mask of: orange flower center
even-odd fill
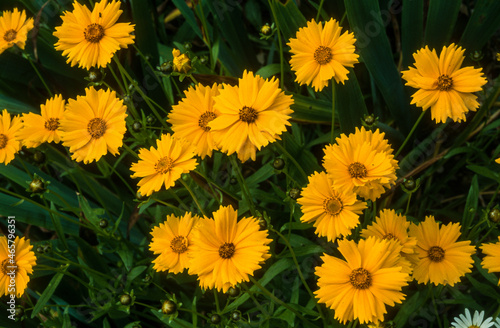
[[[241,121],[248,123],[254,123],[258,116],[258,112],[254,109],[250,107],[244,106],[239,112],[239,117]]]
[[[331,49],[328,47],[321,46],[317,48],[314,53],[314,58],[320,65],[324,65],[329,63],[332,59],[333,55],[332,57]]]
[[[431,261],[436,262],[440,262],[444,259],[445,253],[445,252],[442,247],[436,246],[432,246],[428,251],[428,256]]]
[[[3,37],[5,41],[9,42],[13,41],[16,37],[17,36],[17,32],[13,29],[12,29],[5,31],[4,37]]]
[[[9,258],[2,260],[1,269],[2,271],[6,276],[9,272],[10,274],[13,270],[16,274],[17,272],[17,264],[14,260],[14,263],[11,263]]]
[[[56,130],[59,126],[59,119],[57,118],[49,118],[45,123],[44,125],[46,129],[52,131]]]
[[[89,121],[87,128],[88,133],[90,134],[92,138],[97,139],[98,139],[103,136],[106,131],[107,127],[106,128],[106,123],[103,119],[99,118],[94,118]]]
[[[104,36],[104,29],[101,25],[94,23],[87,26],[84,31],[84,36],[86,40],[92,43],[98,43]]]
[[[228,259],[232,257],[234,255],[235,251],[235,247],[233,243],[224,243],[219,249],[219,253],[220,257],[224,259]]]
[[[395,240],[399,240],[395,235],[391,233],[386,233],[388,234],[384,235],[382,239],[393,240],[393,239]]]
[[[210,127],[206,125],[217,117],[215,113],[211,111],[207,111],[200,116],[198,124],[203,130],[207,132],[210,131]]]
[[[437,83],[438,89],[441,91],[447,91],[451,89],[453,85],[453,81],[452,78],[447,75],[443,75],[445,74],[438,76]]]
[[[367,175],[367,170],[364,164],[362,164],[358,162],[354,162],[348,166],[348,171],[352,178],[365,178]]]
[[[160,174],[164,174],[170,171],[173,167],[173,161],[168,157],[162,157],[155,165],[155,170]]]
[[[361,268],[360,268],[353,270],[349,276],[350,282],[352,284],[354,288],[359,289],[366,289],[370,287],[372,282],[372,278],[370,273],[365,269]]]
[[[170,246],[173,252],[181,254],[182,253],[186,252],[188,248],[188,239],[185,237],[180,235],[173,238]]]
[[[0,149],[2,149],[6,147],[8,142],[8,137],[4,134],[0,134]]]
[[[340,198],[335,196],[324,200],[323,205],[325,212],[333,216],[337,215],[342,212],[343,208],[343,204]]]

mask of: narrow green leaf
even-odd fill
[[[337,88],[336,93],[337,98],[336,105],[336,109],[340,124],[341,132],[346,134],[355,132],[355,127],[359,127],[361,124],[361,119],[368,113],[361,90],[353,70],[349,68],[348,80],[343,84],[334,85],[333,87]]]
[[[49,283],[45,288],[44,291],[38,300],[35,306],[32,311],[31,318],[34,318],[43,308],[47,302],[48,302],[58,286],[62,279],[69,266],[70,265],[67,265],[62,268],[62,272],[59,272],[55,274]]]
[[[425,35],[425,45],[428,45],[432,49],[437,49],[438,53],[449,41],[453,32],[462,1],[460,0],[449,0],[445,1],[439,0],[430,0],[427,17]]]
[[[478,178],[475,174],[472,179],[471,184],[463,213],[462,222],[462,227],[463,231],[467,231],[472,223],[474,218],[477,211],[479,195],[479,191]]]
[[[417,291],[409,298],[404,302],[394,319],[395,325],[396,323],[396,328],[400,328],[407,327],[409,319],[411,322],[411,316],[418,312],[418,310],[424,305],[426,300],[427,300],[427,296],[425,292]]]
[[[174,5],[177,7],[192,29],[200,39],[203,39],[203,37],[200,29],[197,23],[196,18],[193,11],[188,6],[184,0],[173,0]]]
[[[500,1],[494,0],[479,0],[475,2],[474,9],[460,41],[460,45],[466,49],[468,53],[481,49],[492,36],[497,32],[500,27]]]
[[[500,177],[499,173],[493,171],[485,167],[484,167],[477,165],[467,165],[466,167],[472,171],[480,175],[491,179],[495,181],[500,182]]]
[[[277,22],[279,26],[281,32],[284,37],[284,43],[287,43],[289,39],[295,37],[296,33],[300,27],[305,27],[307,23],[306,19],[298,8],[294,1],[286,1],[286,3],[276,0],[272,0],[271,3],[272,9],[276,15]]]
[[[68,245],[65,236],[63,228],[61,222],[60,217],[57,215],[51,214],[51,216],[52,222],[54,226],[54,230],[55,230],[58,237],[61,241],[66,249],[68,249]],[[50,204],[50,208],[55,212],[57,212],[57,210],[52,201]]]
[[[402,68],[407,69],[413,62],[412,54],[424,46],[423,43],[423,35],[424,31],[423,24],[424,2],[423,0],[414,0],[410,1],[404,1],[402,5],[403,6],[402,17],[401,19],[402,23],[401,29],[402,37],[401,44],[402,42]]]
[[[280,64],[276,63],[274,63],[262,67],[258,70],[257,71],[255,74],[260,76],[265,79],[269,78],[274,75],[279,74],[281,70],[281,68]]]
[[[314,123],[331,124],[331,117],[332,113],[331,106],[331,102],[319,99],[313,99],[313,98],[297,94],[293,94],[294,104],[290,107],[295,111],[292,114],[292,120],[299,122],[310,123]]]

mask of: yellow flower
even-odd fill
[[[119,8],[122,2],[114,0],[108,4],[108,0],[103,0],[95,4],[94,9],[91,11],[84,5],[79,4],[77,0],[73,3],[74,9],[72,12],[65,11],[61,17],[63,21],[62,25],[56,28],[54,34],[59,40],[55,45],[56,50],[63,50],[63,56],[67,56],[67,63],[71,63],[71,67],[77,65],[88,70],[92,67],[106,67],[111,60],[115,52],[121,48],[127,48],[129,44],[133,44],[135,36],[131,34],[134,30],[134,26],[129,23],[116,23],[122,12]]]
[[[82,161],[87,164],[93,161],[97,161],[109,152],[114,155],[119,153],[118,148],[122,146],[123,142],[123,136],[126,130],[125,119],[127,117],[126,110],[126,106],[123,105],[123,101],[117,98],[115,91],[95,90],[93,87],[85,89],[85,96],[79,96],[75,99],[69,99],[63,118],[60,121],[60,135],[64,145],[73,153],[71,157],[78,162]]]
[[[18,8],[14,8],[12,12],[10,11],[3,11],[2,16],[0,19],[0,54],[4,52],[7,49],[15,45],[16,45],[21,49],[25,49],[25,43],[27,39],[27,35],[30,30],[34,28],[34,22],[33,18],[27,19],[25,11],[19,12]]]
[[[210,87],[205,87],[199,83],[195,88],[191,87],[185,92],[186,97],[176,105],[174,105],[167,121],[172,125],[173,137],[184,138],[196,147],[196,152],[202,159],[206,156],[211,157],[213,151],[216,147],[208,123],[221,114],[213,108],[214,102],[214,97],[219,94],[217,83]]]
[[[498,158],[494,161],[499,164],[500,164],[500,158]]]
[[[475,111],[479,105],[473,92],[480,91],[482,86],[487,82],[483,75],[481,68],[476,69],[470,66],[462,68],[460,67],[465,57],[463,54],[465,50],[453,44],[442,49],[439,59],[435,50],[430,50],[427,46],[413,55],[415,62],[415,68],[409,66],[409,70],[402,72],[403,78],[407,81],[406,85],[415,88],[419,90],[412,95],[412,100],[411,104],[415,104],[420,107],[425,111],[430,107],[432,119],[437,123],[444,122],[450,117],[456,122],[464,121],[466,118],[465,114],[469,111]]]
[[[483,268],[488,269],[488,272],[500,272],[500,236],[499,241],[496,243],[484,244],[480,247],[485,255],[481,263]],[[498,283],[500,286],[500,279]]]
[[[270,257],[268,244],[271,242],[266,231],[259,230],[258,220],[253,217],[244,218],[237,221],[238,212],[230,206],[222,207],[213,214],[213,219],[204,218],[200,220],[196,228],[193,232],[193,248],[189,270],[189,274],[197,274],[199,278],[201,287],[205,289],[212,288],[225,292],[232,286],[245,281],[249,281],[249,276],[261,267],[261,263]]]
[[[181,54],[179,50],[175,48],[172,50],[173,58],[173,70],[179,72],[186,74],[187,73],[191,70],[190,62],[190,58],[185,54]]]
[[[346,261],[324,254],[322,258],[324,264],[316,268],[316,274],[319,278],[318,283],[319,288],[315,293],[321,302],[335,311],[335,318],[343,323],[357,319],[362,323],[384,321],[383,315],[387,312],[386,305],[394,306],[396,302],[400,303],[406,297],[400,290],[407,284],[408,274],[401,272],[401,266],[396,266],[400,254],[392,251],[389,241],[371,237],[366,240],[360,240],[358,244],[351,240],[339,240],[338,249]]]
[[[197,165],[196,159],[192,158],[195,156],[195,148],[185,140],[175,138],[169,134],[164,134],[156,141],[157,147],[151,147],[150,150],[143,148],[139,150],[139,162],[132,164],[131,169],[134,173],[131,178],[143,178],[138,182],[139,191],[142,195],[150,196],[153,192],[159,191],[164,184],[166,189],[175,185],[175,181],[179,179],[181,175],[195,169]]]
[[[249,159],[256,160],[256,150],[279,139],[279,135],[285,131],[290,119],[290,115],[293,111],[289,108],[293,103],[292,97],[286,94],[278,87],[279,83],[274,77],[270,80],[266,80],[258,76],[254,76],[252,72],[245,71],[237,86],[224,85],[224,89],[220,90],[220,94],[214,98],[215,102],[214,109],[222,114],[208,123],[217,146],[229,155],[236,152],[242,163]]]
[[[13,243],[7,240],[7,236],[0,236],[0,260],[1,264],[0,281],[0,296],[7,295],[14,293],[16,294],[18,298],[22,296],[30,279],[28,274],[32,274],[33,268],[36,264],[36,257],[34,253],[31,249],[33,248],[28,239],[16,237]],[[10,282],[12,277],[14,278],[15,284]],[[13,285],[15,285],[15,290],[11,290]],[[15,256],[10,257],[11,253]]]
[[[0,163],[4,163],[6,165],[14,159],[16,153],[20,150],[21,144],[15,137],[17,133],[22,127],[22,122],[20,116],[14,116],[11,121],[11,116],[5,108],[0,116]]]
[[[450,223],[440,229],[440,224],[436,222],[433,216],[427,216],[425,221],[418,225],[410,224],[410,236],[417,238],[417,250],[418,256],[417,261],[414,265],[413,278],[420,283],[426,283],[430,282],[435,285],[442,284],[448,284],[452,286],[459,281],[462,276],[471,271],[473,261],[472,256],[475,252],[475,247],[470,245],[470,241],[457,241],[460,236],[460,223]]]
[[[60,94],[46,100],[46,103],[41,105],[41,113],[40,115],[32,113],[23,114],[22,118],[24,126],[16,135],[16,138],[22,142],[26,147],[30,148],[37,147],[41,144],[46,142],[50,143],[51,142],[60,143],[60,137],[58,129],[65,110],[65,101]]]
[[[301,222],[313,222],[316,229],[315,233],[321,236],[326,236],[329,241],[333,241],[340,236],[346,236],[350,234],[352,229],[359,224],[359,216],[366,207],[366,203],[358,200],[355,193],[347,191],[340,191],[336,189],[332,181],[325,172],[310,175],[308,184],[301,193],[302,197],[296,200],[301,206],[302,213]]]
[[[192,230],[198,222],[199,217],[190,213],[187,213],[180,218],[173,215],[168,215],[166,221],[153,229],[151,233],[153,237],[149,247],[154,254],[158,254],[157,258],[153,260],[155,271],[168,271],[174,273],[179,273],[188,267],[189,260],[188,256],[192,250],[193,246]]]
[[[341,36],[341,28],[336,20],[332,18],[323,25],[321,22],[317,23],[313,20],[308,22],[306,28],[300,28],[296,35],[295,39],[291,38],[288,44],[290,46],[292,55],[290,62],[292,70],[296,72],[296,82],[303,84],[310,84],[316,91],[320,91],[326,86],[333,77],[337,83],[343,83],[348,79],[347,75],[349,71],[345,67],[351,67],[358,62],[359,55],[354,53],[355,49],[354,44],[356,40],[353,34],[346,31]]]
[[[383,137],[384,133],[367,131],[363,128],[360,130],[356,129],[355,133],[348,136],[342,133],[341,137],[336,139],[337,144],[326,146],[323,162],[323,166],[338,188],[353,191],[361,197],[365,199],[370,199],[373,201],[380,197],[385,191],[385,189],[395,184],[396,177],[395,172],[398,167],[397,162],[392,154],[392,149]]]

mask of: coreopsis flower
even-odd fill
[[[139,161],[132,164],[131,169],[134,173],[131,178],[143,178],[138,182],[139,192],[143,195],[148,196],[155,192],[160,190],[163,185],[167,189],[175,185],[175,181],[181,177],[182,173],[186,173],[195,169],[197,165],[195,157],[195,148],[187,140],[175,138],[169,134],[164,134],[156,142],[157,147],[151,147],[149,150],[144,148],[139,150]]]
[[[354,192],[364,199],[369,199],[373,201],[380,197],[385,191],[385,189],[390,187],[395,184],[396,176],[395,172],[398,167],[397,162],[392,154],[392,149],[379,131],[373,132],[361,128],[361,130],[356,129],[356,132],[347,136],[343,133],[341,137],[336,139],[337,143],[333,145],[327,145],[324,150],[325,154],[323,161],[323,165],[329,175],[333,180],[336,187]]]
[[[253,217],[248,217],[237,220],[238,213],[230,206],[221,206],[219,210],[213,213],[213,219],[204,218],[200,220],[196,228],[193,232],[193,247],[189,270],[189,274],[197,274],[202,288],[208,289],[215,288],[220,291],[226,292],[231,287],[244,281],[249,281],[249,276],[259,269],[264,261],[270,257],[268,244],[271,242],[266,231],[261,230],[257,219]]]
[[[127,48],[129,44],[133,44],[135,36],[132,34],[134,30],[134,25],[129,23],[116,23],[122,13],[120,9],[120,1],[112,0],[109,4],[107,0],[102,0],[96,4],[91,12],[86,5],[82,5],[76,0],[73,4],[74,9],[71,12],[65,11],[61,17],[63,22],[61,26],[56,27],[54,34],[59,40],[55,45],[56,50],[63,50],[63,56],[67,56],[67,63],[74,67],[77,63],[79,67],[84,68],[88,70],[92,67],[106,67],[115,53],[121,48]]]
[[[415,104],[425,110],[431,107],[431,116],[437,123],[444,122],[449,118],[456,122],[464,121],[466,118],[465,114],[470,111],[474,111],[479,107],[479,103],[476,101],[477,97],[473,93],[481,90],[483,85],[487,82],[482,72],[482,68],[475,68],[471,66],[460,68],[465,56],[463,55],[465,50],[454,44],[447,47],[443,47],[439,57],[434,49],[431,51],[428,46],[416,52],[413,56],[415,60],[415,67],[409,67],[409,70],[403,71],[403,78],[407,81],[406,85],[418,89],[412,96],[411,104]]]
[[[460,313],[459,317],[455,317],[451,325],[456,328],[488,328],[494,325],[493,318],[491,317],[487,318],[483,321],[485,312],[483,311],[479,312],[476,310],[472,318],[470,311],[466,307],[465,311],[465,315]]]
[[[25,43],[27,39],[28,32],[34,27],[34,18],[27,18],[24,10],[20,12],[17,8],[14,8],[13,11],[3,11],[2,15],[0,18],[0,54],[2,53],[7,49],[15,45],[21,49],[25,49]]]
[[[40,115],[33,113],[24,113],[22,117],[23,124],[23,128],[18,132],[16,136],[26,147],[31,148],[38,147],[41,143],[50,142],[60,143],[60,133],[58,129],[65,110],[65,106],[66,102],[61,95],[57,95],[45,101],[47,103],[40,105],[41,113]]]
[[[293,103],[292,97],[285,94],[279,87],[279,83],[274,77],[270,80],[266,80],[249,72],[245,71],[237,86],[224,85],[224,88],[220,90],[220,94],[214,98],[215,102],[214,109],[221,113],[218,117],[208,123],[217,146],[224,152],[230,155],[236,152],[242,163],[249,159],[256,160],[256,151],[270,143],[276,141],[289,124],[290,115],[293,111],[290,107]]]
[[[16,236],[13,243],[9,243],[6,236],[0,236],[0,261],[1,265],[0,278],[0,296],[6,295],[14,293],[18,297],[22,297],[30,279],[29,274],[32,274],[33,268],[36,264],[36,256],[32,250],[33,246],[31,245],[29,240],[22,237]],[[11,284],[11,278],[14,278],[15,284]]]
[[[190,59],[187,54],[181,54],[180,50],[179,50],[175,48],[172,50],[173,60],[173,70],[179,72],[186,74],[187,73],[192,69],[191,65]]]
[[[338,249],[346,260],[342,260],[326,254],[322,256],[323,264],[316,268],[316,274],[319,278],[318,283],[319,288],[315,293],[321,302],[335,311],[335,318],[343,323],[357,319],[362,323],[376,322],[383,321],[383,316],[387,312],[386,305],[393,306],[397,303],[401,303],[405,296],[401,291],[403,286],[407,285],[408,274],[401,271],[401,267],[397,265],[399,253],[393,251],[390,241],[371,237],[365,240],[360,240],[358,244],[351,240],[342,239],[338,243]]]
[[[500,236],[499,241],[495,243],[484,244],[480,247],[485,255],[481,263],[482,267],[488,269],[488,272],[500,272]],[[498,283],[500,286],[500,279]]]
[[[441,284],[445,285],[448,284],[452,286],[459,281],[462,276],[471,271],[473,261],[472,256],[475,252],[475,247],[470,245],[470,241],[457,241],[460,236],[460,223],[449,223],[448,225],[440,227],[440,223],[436,222],[433,216],[427,216],[424,222],[418,224],[420,225],[410,224],[410,236],[417,238],[417,256],[414,265],[413,278],[420,283],[432,283],[435,285]]]
[[[179,273],[188,268],[189,258],[189,254],[192,250],[193,246],[193,240],[191,232],[199,220],[199,217],[190,213],[186,213],[183,217],[177,217],[173,215],[168,215],[165,222],[154,228],[151,233],[153,237],[152,241],[149,246],[150,250],[157,256],[153,261],[154,265],[153,269],[157,271],[168,271],[174,273]]]
[[[307,27],[300,28],[296,35],[295,39],[291,38],[288,44],[290,46],[292,55],[290,62],[292,69],[296,74],[296,81],[302,85],[305,84],[311,85],[316,91],[320,91],[326,86],[333,77],[337,83],[343,83],[348,79],[347,75],[349,71],[345,67],[351,67],[358,62],[359,55],[354,53],[355,49],[354,44],[356,40],[353,34],[346,31],[341,36],[341,28],[336,20],[332,18],[330,21],[324,23],[316,23],[314,19],[311,21],[307,22]]]
[[[4,163],[6,165],[14,159],[16,153],[20,150],[21,144],[15,137],[15,136],[22,127],[22,122],[20,117],[16,115],[11,120],[11,116],[5,108],[0,116],[0,163]]]
[[[98,160],[109,152],[114,155],[119,153],[118,148],[122,146],[124,133],[126,132],[126,107],[121,99],[117,98],[115,91],[95,90],[93,87],[85,89],[85,96],[79,96],[75,99],[69,99],[63,117],[60,121],[60,130],[59,134],[64,146],[69,147],[70,152],[72,153],[71,158],[79,162],[83,161],[86,164]]]
[[[309,177],[308,185],[301,192],[302,197],[296,200],[301,206],[303,214],[300,221],[309,223],[314,221],[315,233],[321,236],[325,236],[329,241],[333,241],[340,236],[346,236],[350,234],[352,229],[359,224],[359,216],[367,206],[366,203],[357,199],[356,194],[351,191],[341,191],[336,189],[332,181],[325,172],[318,173],[316,172]]]
[[[195,88],[191,87],[185,91],[185,98],[176,105],[173,106],[167,121],[172,125],[173,137],[184,138],[196,147],[196,152],[202,159],[206,156],[211,157],[213,149],[217,149],[208,123],[220,115],[218,111],[214,109],[214,97],[219,94],[217,83],[210,87],[205,87],[199,83]]]

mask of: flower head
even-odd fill
[[[133,44],[135,36],[131,34],[134,30],[134,26],[129,23],[116,23],[122,13],[120,9],[120,1],[112,0],[109,4],[107,0],[102,0],[96,3],[92,11],[77,1],[73,2],[74,10],[71,12],[65,11],[62,17],[63,22],[61,26],[56,27],[54,34],[59,40],[55,45],[56,50],[63,50],[63,55],[68,57],[67,62],[73,66],[77,65],[88,70],[92,67],[106,67],[111,60],[115,52],[121,48],[127,48],[129,44]]]
[[[22,122],[20,117],[14,116],[11,121],[11,116],[5,108],[0,116],[0,163],[7,164],[14,159],[15,155],[19,150],[22,144],[14,137],[17,133],[22,127]]]
[[[151,251],[159,256],[153,260],[155,271],[168,271],[174,273],[179,273],[188,267],[189,259],[188,257],[193,247],[193,240],[191,232],[199,220],[199,217],[190,213],[186,213],[183,217],[177,217],[173,215],[168,215],[166,221],[153,229],[151,233],[153,237],[152,241],[149,246]]]
[[[348,79],[347,75],[349,71],[345,67],[351,67],[358,62],[359,55],[354,53],[355,49],[354,44],[356,40],[353,34],[346,31],[341,36],[341,28],[336,20],[332,18],[330,21],[324,23],[317,23],[313,20],[308,22],[306,27],[300,28],[296,35],[295,39],[291,38],[288,44],[290,46],[292,55],[290,62],[292,70],[296,72],[296,81],[301,84],[310,84],[317,91],[321,91],[329,82],[333,77],[337,83],[343,83]]]
[[[301,206],[302,213],[301,222],[314,222],[315,232],[320,236],[326,236],[329,241],[333,241],[340,236],[346,236],[350,234],[352,229],[359,224],[359,216],[366,207],[366,203],[358,200],[355,193],[351,191],[341,191],[336,189],[331,179],[324,172],[311,174],[308,184],[301,193],[302,197],[296,200]]]
[[[418,225],[410,224],[410,236],[417,238],[417,255],[413,275],[414,279],[420,283],[426,283],[430,282],[435,285],[442,284],[448,284],[452,286],[459,281],[462,276],[469,272],[473,262],[472,255],[475,251],[475,247],[470,245],[470,241],[457,241],[460,236],[460,223],[451,223],[440,228],[440,224],[436,222],[433,216],[427,216],[424,222],[422,222]]]
[[[0,278],[0,296],[11,294],[10,293],[11,278],[14,277],[15,281],[15,293],[19,298],[23,295],[29,281],[29,277],[28,274],[32,274],[33,268],[36,264],[36,257],[33,251],[30,251],[33,247],[28,239],[16,237],[13,243],[8,242],[6,236],[0,236],[0,261],[1,265]],[[11,250],[14,250],[14,257],[11,257]],[[12,245],[15,247],[8,247]]]
[[[285,131],[290,119],[290,115],[293,111],[289,108],[293,103],[292,97],[287,95],[279,88],[277,79],[266,80],[249,72],[245,71],[237,86],[224,85],[219,95],[214,98],[215,102],[214,109],[221,114],[207,125],[211,128],[214,139],[218,147],[229,155],[236,152],[240,160],[244,162],[250,158],[256,160],[256,150],[261,148],[279,139],[279,135]]]
[[[406,85],[415,88],[419,90],[412,95],[412,100],[411,104],[415,104],[420,107],[425,111],[430,107],[432,117],[437,123],[444,122],[451,117],[455,122],[465,121],[465,114],[469,111],[475,111],[479,104],[476,100],[476,96],[471,93],[480,91],[482,86],[487,82],[483,75],[481,68],[476,69],[470,66],[462,68],[460,67],[465,57],[463,54],[465,50],[452,43],[449,47],[444,46],[438,59],[437,52],[426,47],[416,52],[413,56],[415,60],[415,68],[410,66],[408,71],[402,71],[403,77],[407,82]]]
[[[131,178],[142,178],[138,184],[140,193],[147,196],[151,195],[154,191],[159,191],[164,184],[166,189],[175,185],[175,181],[179,179],[181,175],[195,169],[197,165],[196,159],[194,159],[195,148],[185,140],[175,138],[169,134],[164,134],[156,141],[157,147],[151,147],[149,150],[144,148],[139,150],[139,162],[132,164],[131,169],[134,173]]]
[[[172,50],[173,60],[173,67],[174,71],[180,72],[185,74],[189,72],[190,71],[192,67],[189,65],[191,64],[190,59],[187,54],[181,54],[179,50],[175,48]]]
[[[174,137],[184,138],[196,147],[196,152],[202,159],[206,156],[211,157],[212,151],[216,148],[210,128],[208,124],[221,114],[213,108],[214,102],[214,97],[219,94],[217,83],[210,87],[205,87],[199,83],[195,88],[191,87],[185,93],[186,97],[176,105],[174,105],[169,115],[168,122],[172,124],[172,128]]]
[[[456,328],[488,328],[494,325],[493,319],[494,318],[490,317],[483,321],[484,316],[485,312],[481,310],[480,314],[476,309],[473,319],[469,310],[470,309],[465,309],[465,315],[460,313],[459,317],[455,317],[451,325]]]
[[[499,241],[496,243],[484,244],[480,247],[485,255],[486,255],[483,259],[481,263],[482,267],[488,269],[488,272],[500,272],[500,236]],[[500,286],[500,279],[498,283]]]
[[[0,18],[0,54],[4,52],[7,49],[15,45],[16,45],[21,49],[25,49],[25,43],[27,39],[27,35],[30,30],[34,28],[34,19],[32,18],[27,19],[25,11],[20,12],[17,8],[14,8],[12,12],[10,11],[3,11],[2,15]]]
[[[222,207],[213,214],[213,219],[201,219],[193,234],[193,251],[189,269],[189,273],[198,275],[201,287],[206,288],[215,288],[225,292],[232,286],[244,281],[249,281],[249,276],[261,267],[261,263],[270,257],[268,244],[272,241],[268,237],[267,231],[261,231],[257,218],[249,217],[237,221],[238,212],[230,206]]]
[[[126,130],[125,118],[127,117],[126,111],[126,107],[121,100],[116,97],[115,91],[95,90],[93,87],[85,89],[85,96],[79,96],[75,99],[69,99],[63,118],[60,121],[60,135],[64,145],[73,153],[71,157],[78,162],[82,161],[87,164],[93,161],[97,161],[109,152],[114,155],[119,153],[118,149],[123,143],[123,136]]]
[[[45,101],[47,103],[40,105],[41,113],[40,115],[32,113],[23,114],[22,119],[23,123],[23,127],[16,136],[26,147],[30,148],[37,147],[41,144],[47,142],[51,142],[60,143],[60,133],[58,129],[60,124],[60,121],[63,117],[66,102],[61,95],[57,95]]]

